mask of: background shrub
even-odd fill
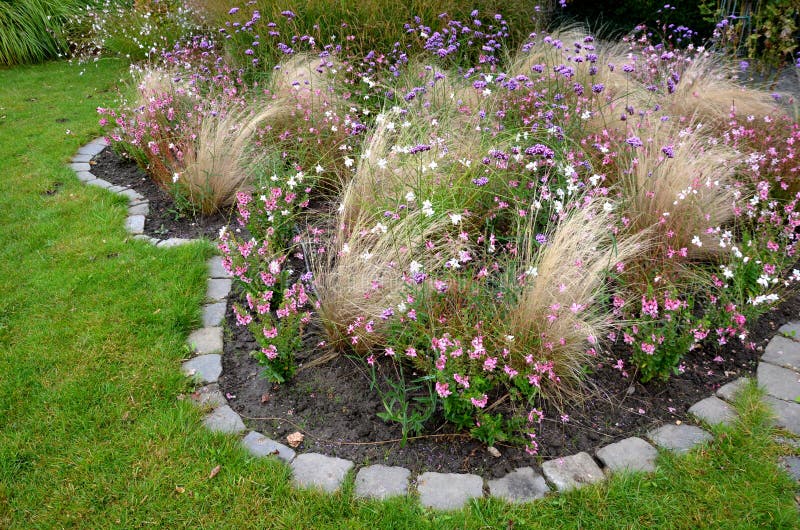
[[[39,62],[62,55],[67,48],[61,29],[63,23],[69,16],[78,12],[87,3],[76,0],[0,0],[0,64],[10,65]]]

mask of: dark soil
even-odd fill
[[[262,368],[249,352],[258,349],[249,331],[237,326],[230,307],[228,311],[222,376],[219,383],[232,408],[242,416],[247,426],[285,444],[287,434],[299,431],[306,436],[298,451],[316,451],[352,460],[358,464],[380,463],[406,467],[413,471],[470,472],[496,478],[518,467],[536,465],[540,460],[587,451],[630,436],[639,435],[663,423],[688,421],[687,410],[692,404],[710,395],[722,385],[739,377],[753,374],[761,352],[781,324],[800,316],[800,294],[768,313],[752,326],[750,340],[757,345],[755,350],[745,348],[740,344],[729,344],[716,351],[698,350],[684,357],[686,371],[665,383],[653,382],[643,385],[635,381],[633,374],[626,379],[610,365],[617,357],[612,350],[609,358],[595,366],[588,382],[602,390],[581,405],[568,405],[569,422],[562,422],[555,410],[545,410],[546,418],[538,431],[539,455],[534,458],[519,447],[498,443],[501,457],[493,457],[482,444],[444,428],[430,435],[411,440],[404,448],[400,446],[401,431],[398,425],[385,423],[375,415],[384,409],[380,399],[370,388],[370,379],[363,362],[341,355],[317,367],[302,369],[303,365],[326,352],[318,346],[320,335],[312,330],[305,339],[305,350],[297,359],[301,366],[294,380],[282,385],[274,385],[261,376]],[[150,213],[146,225],[146,232],[154,237],[215,237],[225,221],[224,216],[194,221],[174,216],[171,197],[153,183],[131,162],[107,149],[93,160],[93,174],[116,184],[131,186],[150,200]]]
[[[110,148],[106,148],[91,160],[91,171],[96,177],[117,185],[133,188],[149,201],[149,213],[145,221],[144,234],[158,239],[181,238],[191,239],[205,237],[213,240],[217,238],[221,227],[229,223],[228,216],[221,212],[211,216],[195,216],[190,212],[181,212],[176,209],[172,195],[154,182],[150,177],[131,160],[122,157]]]

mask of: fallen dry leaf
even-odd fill
[[[495,447],[493,446],[488,446],[487,450],[489,454],[498,459],[501,455],[500,451]]]
[[[212,469],[210,473],[208,478],[211,479],[215,477],[220,471],[222,466],[218,465]]]
[[[181,494],[185,492],[185,488],[181,486],[176,486],[175,489],[176,492],[180,494]]]
[[[302,443],[304,439],[304,435],[299,432],[295,432],[287,436],[287,440],[290,447],[296,448]]]
[[[263,404],[267,403],[270,399],[270,397],[271,397],[269,393],[263,393],[261,397],[261,403]]]

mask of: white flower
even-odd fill
[[[365,251],[365,252],[361,254],[361,258],[365,261],[369,261],[372,258],[373,254],[367,251]]]
[[[702,247],[702,242],[699,237],[700,236],[694,236],[691,242],[694,245],[698,247]]]
[[[422,208],[422,212],[424,213],[426,217],[430,217],[434,215],[434,209],[432,208],[432,204],[430,200],[425,200],[423,203]]]
[[[342,247],[342,254],[349,254],[350,252],[350,247],[348,243],[344,243]]]
[[[176,172],[176,173],[173,174],[172,181],[173,183],[177,183],[180,178],[180,174]]]
[[[387,160],[384,158],[379,158],[377,162],[377,166],[382,169],[385,169],[387,166]]]
[[[406,311],[407,307],[405,303],[404,302],[400,302],[397,306],[397,308],[399,312],[403,313]]]
[[[438,166],[438,165],[435,161],[431,161],[428,165],[428,166],[431,170],[435,170]]]
[[[609,213],[613,211],[614,209],[614,205],[610,202],[605,202],[603,206],[603,210],[607,213]]]
[[[529,267],[524,273],[528,276],[537,277],[538,275],[538,268],[534,267]]]
[[[318,174],[322,174],[320,173],[324,172],[324,168],[321,165],[317,164],[316,168],[315,166],[315,172]]]
[[[463,216],[460,214],[449,214],[449,217],[453,225],[458,225],[461,221]]]
[[[375,225],[371,231],[371,233],[375,234],[379,233],[384,234],[386,233],[388,229],[386,225],[380,222]]]
[[[415,274],[421,271],[423,267],[423,265],[415,260],[409,264],[409,270],[411,274]]]
[[[409,202],[413,202],[416,198],[416,196],[414,192],[413,191],[409,191],[405,196],[406,201]]]
[[[454,269],[458,269],[462,267],[461,266],[459,262],[456,258],[454,258],[445,263],[445,267]]]
[[[345,157],[344,161],[345,165],[345,166],[349,168],[353,166],[354,161],[353,159],[349,157]]]
[[[729,279],[733,278],[734,274],[733,273],[729,267],[725,265],[721,265],[722,273],[725,278]]]

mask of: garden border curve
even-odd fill
[[[593,456],[585,452],[545,461],[541,466],[543,475],[529,467],[518,468],[500,479],[488,480],[473,474],[424,472],[411,481],[412,471],[401,467],[390,467],[378,464],[361,467],[356,474],[354,492],[357,497],[381,499],[397,495],[417,494],[422,506],[442,510],[460,509],[471,499],[492,496],[512,502],[528,502],[554,492],[560,492],[602,481],[609,474],[622,471],[655,471],[656,447],[681,453],[713,438],[709,432],[697,426],[678,423],[664,425],[647,432],[648,441],[638,437],[632,437],[595,449]],[[208,430],[243,436],[240,443],[254,457],[275,456],[291,466],[294,485],[301,488],[316,488],[332,493],[339,490],[355,466],[354,462],[317,453],[297,453],[291,448],[245,427],[241,418],[228,404],[216,383],[222,373],[223,330],[222,325],[233,278],[222,268],[222,259],[217,255],[208,261],[208,281],[201,328],[192,332],[186,341],[195,356],[182,364],[182,371],[202,385],[192,396],[192,401],[209,411],[203,420]],[[766,391],[765,401],[773,407],[776,425],[800,437],[800,404],[794,400],[800,393],[800,321],[793,321],[781,327],[767,346],[757,369],[757,381]],[[82,182],[125,196],[129,202],[125,228],[136,239],[144,240],[160,248],[168,248],[195,241],[181,238],[159,239],[144,235],[144,224],[149,211],[148,201],[133,189],[114,185],[92,175],[90,160],[109,145],[106,139],[98,138],[81,147],[69,164]],[[739,379],[721,387],[716,393],[694,404],[688,411],[696,418],[710,425],[732,423],[737,415],[730,403],[746,379]],[[782,464],[800,481],[800,457],[785,457]]]

